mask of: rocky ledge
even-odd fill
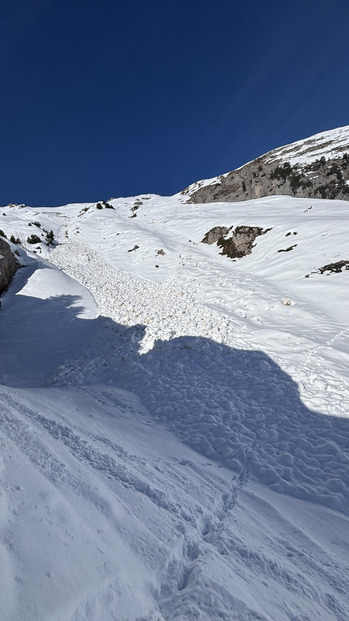
[[[11,281],[15,273],[19,266],[15,256],[12,252],[10,246],[4,239],[0,237],[0,294],[7,288]]]
[[[212,179],[199,181],[186,188],[182,193],[189,203],[230,202],[254,199],[274,195],[287,195],[302,198],[338,199],[349,200],[349,126],[319,134],[308,139],[278,148],[246,164],[240,168]]]

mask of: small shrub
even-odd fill
[[[297,189],[301,186],[301,176],[298,174],[293,174],[290,180],[290,184],[292,192],[295,194]]]
[[[305,189],[309,187],[312,187],[313,185],[311,181],[311,180],[307,179],[309,180],[304,179],[306,180],[303,179],[300,184],[303,189]]]
[[[280,166],[278,166],[274,169],[270,175],[271,180],[272,179],[280,179],[285,181],[292,171],[292,167],[290,163],[288,161],[286,162]]]
[[[52,230],[51,231],[46,233],[46,239],[47,245],[53,245],[54,243],[54,234]]]
[[[17,238],[13,235],[11,235],[10,240],[13,244],[20,245],[20,243],[21,243],[19,238],[17,236]]]
[[[3,230],[0,229],[0,236],[6,239],[7,237]]]
[[[96,208],[100,210],[104,209],[103,208],[103,205],[99,202],[96,204]]]
[[[31,236],[27,238],[27,242],[30,244],[42,243],[40,237],[34,234],[31,235]]]

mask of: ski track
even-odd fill
[[[171,284],[160,285],[117,271],[105,263],[101,256],[74,241],[58,247],[51,255],[54,263],[90,290],[96,299],[103,319],[86,358],[68,362],[51,381],[57,384],[80,384],[88,382],[109,381],[138,394],[155,420],[167,424],[187,444],[208,457],[219,460],[238,474],[245,473],[277,491],[323,504],[337,510],[348,511],[349,495],[347,484],[349,476],[349,427],[346,419],[328,416],[307,409],[300,399],[296,384],[264,353],[241,348],[245,345],[239,333],[238,322],[230,322],[229,318],[199,304]],[[310,382],[316,381],[309,373]],[[310,354],[306,362],[310,366]]]
[[[97,328],[80,357],[65,362],[47,384],[80,390],[106,412],[124,408],[108,388],[108,384],[137,394],[149,413],[143,414],[146,425],[163,423],[185,443],[214,462],[200,463],[171,458],[142,458],[120,446],[112,435],[89,431],[61,414],[61,421],[34,409],[26,398],[10,388],[0,393],[3,435],[47,481],[73,499],[80,498],[120,535],[153,577],[153,608],[144,615],[120,617],[140,621],[178,621],[199,619],[203,621],[282,621],[348,621],[347,575],[327,550],[299,530],[270,504],[253,493],[250,484],[255,481],[266,483],[270,489],[346,512],[349,504],[347,485],[349,467],[347,421],[308,410],[301,401],[296,385],[265,353],[253,350],[243,323],[196,301],[194,293],[178,289],[173,282],[159,285],[116,270],[97,253],[74,241],[57,247],[49,257],[54,264],[90,290],[99,306],[100,317],[95,321]],[[122,599],[120,584],[110,582],[70,610],[66,616],[73,621],[96,619],[101,605],[112,611]],[[230,476],[218,478],[212,474],[213,463],[230,468]],[[120,510],[132,521],[134,535],[130,540],[129,525],[120,520]],[[313,374],[312,361],[316,350],[307,353],[306,373]],[[254,604],[244,591],[249,582],[256,588]],[[270,538],[264,525],[270,520],[278,525]],[[9,510],[13,517],[22,510],[19,502]],[[89,390],[89,384],[103,384],[107,388]],[[124,409],[128,416],[134,415],[129,404]],[[265,592],[267,582],[276,592]],[[235,584],[233,592],[226,584]]]
[[[95,212],[95,204],[69,206],[69,212],[12,208],[2,226],[26,239],[28,221],[37,216],[62,241],[54,248],[39,247],[35,250],[93,294],[99,310],[98,319],[82,319],[68,295],[57,295],[63,315],[68,304],[74,330],[90,320],[87,340],[64,351],[77,351],[53,373],[43,366],[43,374],[33,386],[14,374],[12,387],[0,387],[0,527],[1,621],[20,621],[349,621],[348,511],[349,507],[349,402],[347,330],[342,328],[344,311],[333,313],[330,304],[322,304],[327,290],[312,288],[299,269],[343,258],[344,236],[333,242],[325,202],[318,216],[325,224],[314,227],[318,242],[310,244],[311,261],[306,257],[310,218],[316,217],[308,202],[295,202],[284,221],[283,211],[292,199],[264,199],[269,206],[266,227],[274,226],[274,237],[265,253],[258,242],[252,258],[239,260],[235,268],[198,243],[207,229],[217,224],[257,223],[265,208],[261,199],[249,213],[248,207],[183,206],[159,197],[141,196],[153,209],[140,208],[134,221],[135,198],[113,200],[114,211]],[[291,230],[297,229],[297,247],[282,264],[274,258]],[[27,293],[50,300],[41,277]],[[29,282],[37,265],[48,266],[33,257],[26,273]],[[327,209],[337,209],[337,225],[345,221],[344,211],[334,201]],[[342,305],[342,280],[332,290],[337,304]],[[19,274],[11,293],[20,293],[24,281]],[[95,234],[100,253],[89,247],[90,234]],[[160,284],[131,273],[157,278],[171,278]],[[115,264],[125,265],[125,256],[131,260],[124,273]],[[28,354],[37,378],[35,353]],[[134,244],[141,244],[136,253],[129,254]],[[23,352],[14,346],[14,358]]]
[[[43,415],[11,394],[2,392],[0,396],[4,411],[2,431],[30,462],[36,468],[58,489],[71,489],[74,494],[80,495],[110,522],[117,531],[126,536],[112,506],[112,500],[107,501],[103,486],[107,486],[116,499],[141,496],[158,511],[156,523],[153,516],[149,525],[161,544],[161,539],[172,530],[172,555],[161,553],[154,541],[144,549],[142,540],[135,537],[132,542],[134,550],[149,566],[149,570],[154,568],[152,557],[157,556],[158,583],[153,589],[158,608],[141,619],[148,621],[191,619],[214,620],[248,620],[271,621],[271,613],[264,613],[259,606],[249,608],[238,593],[233,593],[216,583],[210,567],[212,563],[228,578],[232,575],[244,581],[261,574],[259,589],[266,579],[287,594],[288,602],[293,600],[294,608],[311,606],[312,616],[304,614],[300,617],[287,615],[287,605],[281,618],[290,619],[302,618],[306,621],[334,619],[346,621],[345,597],[349,584],[346,576],[327,553],[304,534],[298,532],[296,541],[282,538],[282,533],[295,527],[285,523],[285,518],[277,517],[281,522],[280,539],[274,540],[265,533],[257,515],[254,519],[239,499],[249,479],[249,459],[240,475],[234,475],[223,485],[217,498],[217,483],[208,476],[200,484],[201,472],[196,489],[192,488],[192,474],[198,466],[185,460],[161,460],[157,469],[157,459],[145,460],[130,453],[105,436],[85,434],[66,420],[58,421]],[[265,511],[275,522],[275,510],[264,501],[259,500],[261,513]],[[57,459],[54,453],[55,445],[62,458],[62,445],[69,453],[72,461]],[[236,533],[236,524],[248,514],[246,532]],[[177,487],[188,496],[185,507],[175,499]],[[93,485],[93,478],[86,482],[86,469],[98,472],[98,486]],[[252,530],[258,532],[257,541],[265,541],[257,550],[249,538]],[[103,392],[98,399],[108,404],[108,394]],[[143,506],[142,518],[147,525],[147,512]],[[296,545],[300,539],[308,553]],[[186,480],[185,469],[191,470],[191,476]],[[74,619],[84,618],[77,613]]]

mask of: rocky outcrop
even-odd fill
[[[217,226],[210,230],[203,238],[202,243],[211,244],[216,243],[222,250],[221,254],[233,259],[237,258],[241,258],[249,254],[251,254],[255,239],[259,236],[267,233],[270,229],[263,230],[261,227],[243,226],[238,226],[228,238],[227,236],[232,227],[229,228]]]
[[[226,227],[220,226],[216,226],[206,233],[202,241],[202,243],[206,243],[206,244],[210,245],[217,242],[220,238],[224,237],[229,231],[230,229]]]
[[[15,272],[18,269],[19,265],[15,257],[10,248],[10,246],[4,239],[0,237],[0,294],[7,288],[11,281]]]
[[[309,139],[279,148],[264,155],[238,169],[211,180],[200,181],[189,186],[183,193],[189,203],[230,202],[260,198],[264,196],[279,195],[287,195],[306,198],[340,199],[349,200],[349,127],[318,135]]]

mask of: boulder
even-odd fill
[[[7,288],[11,281],[15,273],[19,266],[15,256],[11,250],[10,246],[4,239],[0,237],[0,294]]]

